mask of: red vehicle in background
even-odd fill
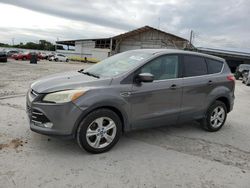
[[[18,60],[18,56],[23,52],[18,52],[20,53],[15,53],[11,55],[11,59],[12,58],[16,60]]]
[[[25,52],[21,53],[15,54],[12,56],[13,59],[18,60],[30,60],[31,58],[31,52]],[[42,58],[38,53],[37,55],[37,59],[40,60]]]

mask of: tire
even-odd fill
[[[250,85],[249,80],[248,78],[245,82],[245,85],[248,86]]]
[[[114,111],[108,109],[102,108],[104,109],[99,109],[92,112],[85,117],[79,125],[76,135],[77,142],[80,147],[88,152],[96,154],[105,152],[111,149],[118,141],[121,135],[122,131],[122,123],[119,117]],[[109,125],[113,127],[114,128],[108,127],[111,128],[106,131],[107,126]],[[86,136],[88,132],[92,136]],[[108,140],[105,138],[109,138]]]
[[[56,57],[55,61],[58,62],[58,59]]]
[[[23,56],[22,60],[26,60],[25,56],[24,58]]]
[[[227,110],[226,106],[223,102],[219,101],[215,101],[208,109],[206,115],[206,117],[202,120],[202,124],[204,129],[210,132],[214,132],[220,130],[224,124],[226,120],[227,116]],[[216,112],[217,111],[219,115],[221,112],[221,115],[216,116],[215,114]],[[214,118],[214,120],[211,119]],[[216,123],[217,121],[217,125]],[[222,115],[223,114],[225,115]]]
[[[66,62],[69,62],[68,58],[67,60],[66,58]]]

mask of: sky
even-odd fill
[[[13,41],[16,44],[29,41],[38,42],[41,38],[53,42],[58,40],[110,37],[116,35],[147,25],[169,32],[187,39],[189,39],[190,31],[194,30],[194,45],[197,47],[206,47],[222,49],[229,49],[241,51],[250,51],[250,0],[212,0],[208,1],[194,0],[114,0],[42,0],[38,1],[34,0],[0,0],[0,42],[12,44]]]

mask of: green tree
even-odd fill
[[[48,41],[44,40],[39,40],[39,43],[38,44],[33,42],[28,42],[25,44],[21,42],[20,43],[20,44],[13,45],[9,45],[4,43],[0,43],[0,47],[12,47],[16,48],[33,49],[42,50],[55,51],[56,47],[55,45]],[[57,46],[57,49],[63,49],[63,47],[61,46]]]

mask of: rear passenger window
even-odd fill
[[[184,77],[200,76],[203,75],[207,74],[207,66],[204,58],[203,57],[188,55],[190,56],[184,56],[184,60],[183,58],[184,64]]]
[[[206,59],[208,67],[208,73],[211,74],[217,73],[221,72],[223,64],[223,62],[215,60],[210,59]]]

